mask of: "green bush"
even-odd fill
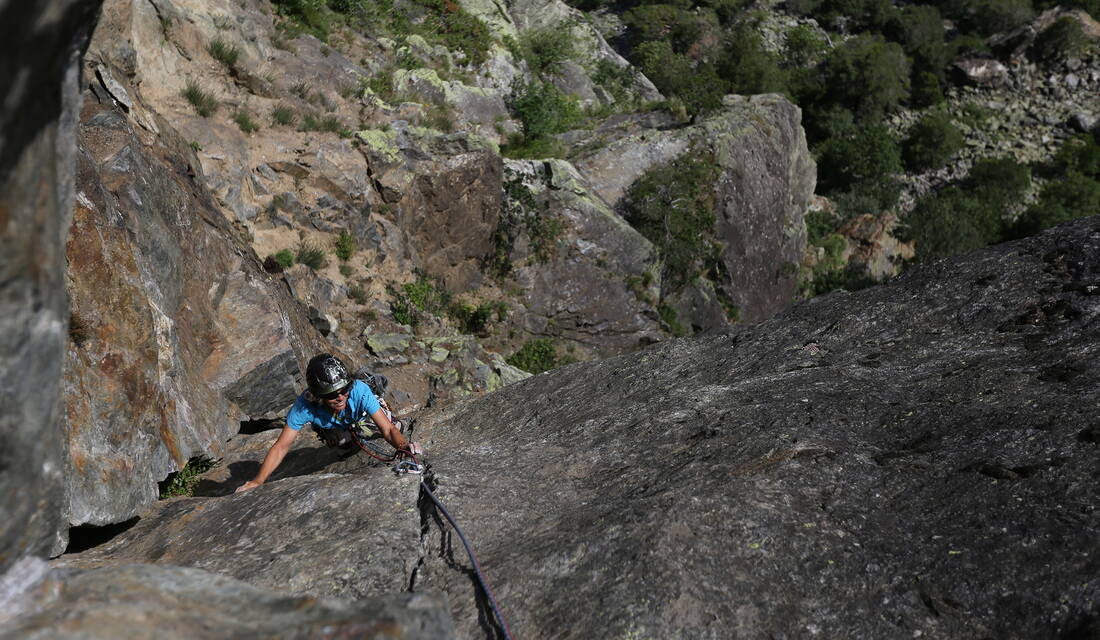
[[[1080,134],[1071,138],[1064,143],[1056,155],[1054,163],[1058,171],[1064,174],[1072,172],[1077,172],[1092,178],[1100,178],[1100,146],[1092,135],[1086,134]]]
[[[296,114],[293,109],[288,106],[280,104],[273,107],[271,111],[271,117],[273,124],[286,126],[293,124],[296,118]]]
[[[186,84],[185,88],[182,92],[183,97],[190,103],[199,115],[205,118],[215,113],[218,107],[218,101],[210,94],[202,90],[195,81],[189,80]]]
[[[183,496],[192,496],[199,479],[198,476],[216,466],[219,461],[203,456],[197,456],[191,458],[182,469],[169,475],[164,481],[158,483],[159,495],[160,499]]]
[[[940,78],[934,73],[927,71],[916,71],[912,79],[911,104],[917,108],[927,108],[943,103],[945,99]]]
[[[910,171],[917,172],[938,169],[946,165],[953,155],[963,147],[964,139],[947,114],[942,112],[933,112],[925,116],[911,128],[902,146],[906,166]]]
[[[297,249],[296,260],[299,264],[303,264],[314,270],[320,269],[324,267],[326,263],[324,256],[324,251],[320,248],[306,242],[302,242]]]
[[[452,51],[459,51],[465,54],[467,62],[475,66],[484,63],[488,58],[488,54],[494,40],[487,26],[452,0],[414,0],[416,4],[428,10],[427,16],[423,16],[417,27],[416,31],[428,39],[440,42]]]
[[[671,306],[666,303],[663,303],[658,306],[658,313],[666,330],[673,335],[679,337],[688,336],[691,332],[680,323],[676,310]]]
[[[207,52],[217,61],[223,65],[228,71],[234,71],[240,55],[240,51],[235,45],[229,44],[217,37],[207,45]]]
[[[1009,236],[1017,238],[1032,235],[1057,224],[1078,218],[1097,214],[1100,210],[1100,182],[1090,177],[1071,170],[1065,177],[1049,182],[1041,192],[1037,203],[1027,209],[1011,227]]]
[[[974,164],[967,175],[960,183],[961,187],[982,201],[1003,211],[1016,203],[1021,202],[1031,187],[1031,174],[1027,166],[1021,164],[1010,158],[984,159]]]
[[[518,368],[534,374],[549,370],[561,364],[557,356],[554,341],[550,338],[537,338],[527,342],[516,352],[506,359],[507,363]]]
[[[331,18],[326,9],[324,0],[271,0],[278,14],[288,21],[289,25],[284,25],[293,35],[297,32],[309,33],[323,42],[327,42],[330,29]]]
[[[283,249],[273,254],[273,257],[278,264],[284,269],[290,268],[295,263],[295,253],[288,249]]]
[[[242,110],[236,112],[233,117],[233,121],[237,124],[241,131],[248,135],[259,130],[260,128],[259,124],[254,121],[248,112]]]
[[[623,21],[628,27],[632,42],[638,45],[648,42],[662,41],[667,42],[675,53],[685,53],[697,40],[702,31],[702,25],[699,17],[692,12],[672,4],[644,4],[631,9],[623,14]]]
[[[719,170],[713,158],[707,154],[691,152],[669,162],[653,166],[631,185],[624,198],[624,216],[631,225],[654,244],[663,259],[664,281],[674,290],[686,284],[711,267],[713,262],[714,188]]]
[[[983,201],[980,197],[958,186],[950,186],[936,194],[921,200],[907,218],[909,226],[909,236],[914,242],[918,261],[926,261],[946,257],[985,246],[1001,239],[1003,230],[1003,208]]]
[[[581,112],[576,100],[566,96],[551,84],[539,81],[526,82],[518,78],[512,85],[507,104],[511,112],[521,122],[525,141],[542,140],[554,134],[564,132],[578,122],[581,117]]]
[[[868,213],[875,213],[895,205],[900,189],[894,177],[902,171],[901,150],[885,126],[878,124],[849,129],[838,123],[835,129],[838,133],[816,147],[819,183],[822,193],[836,199],[844,193],[852,205],[861,200],[872,209]]]
[[[351,265],[345,264],[341,264],[338,268],[340,274],[346,278],[352,276],[355,270]]]
[[[823,58],[828,50],[826,40],[819,35],[817,30],[808,25],[799,25],[788,30],[784,35],[784,62],[790,66],[801,67],[815,64]]]
[[[1083,28],[1078,20],[1069,16],[1063,16],[1037,35],[1033,44],[1033,50],[1038,57],[1045,60],[1057,60],[1080,56],[1088,42]]]
[[[538,74],[551,73],[557,72],[565,62],[572,58],[576,54],[573,37],[570,29],[565,25],[541,29],[530,30],[521,35],[519,42],[521,52],[531,71]]]
[[[689,113],[694,115],[712,110],[720,106],[722,97],[728,92],[728,82],[719,76],[717,70],[711,65],[701,63],[697,64],[684,55],[674,52],[670,43],[666,41],[651,41],[638,46],[634,53],[634,60],[644,75],[650,79],[659,90],[667,96],[681,100]]]
[[[462,333],[483,336],[487,335],[489,323],[494,317],[500,322],[506,317],[507,307],[505,303],[501,301],[483,303],[477,306],[468,303],[460,302],[452,303],[447,313],[455,322]]]
[[[744,95],[779,92],[784,88],[783,76],[776,59],[765,47],[763,40],[758,31],[747,23],[739,23],[729,32],[719,59],[717,70],[719,76],[728,82],[728,87],[722,90]]]
[[[941,14],[935,6],[915,4],[904,7],[890,23],[887,28],[887,33],[891,39],[901,44],[905,52],[912,57],[914,72],[930,72],[939,78],[943,75],[945,67],[950,60],[950,52],[946,44],[946,32]]]
[[[829,102],[847,107],[863,120],[873,122],[895,109],[909,97],[910,62],[899,44],[885,41],[881,35],[870,35],[862,34],[850,39],[834,50],[825,64],[825,77]]]
[[[614,97],[617,103],[627,102],[631,96],[631,91],[634,85],[636,72],[633,66],[629,65],[620,66],[608,59],[602,57],[596,64],[596,68],[592,75],[592,81],[606,90]]]
[[[839,17],[844,17],[847,23],[846,28],[852,32],[867,31],[880,32],[896,17],[897,11],[892,0],[825,0],[819,8],[815,11],[815,15],[825,17],[830,23]]]
[[[975,0],[970,3],[967,18],[964,22],[964,30],[973,31],[985,36],[989,36],[1014,29],[1031,20],[1034,14],[1030,0]]]
[[[335,254],[340,261],[345,262],[350,259],[356,249],[356,245],[354,237],[349,232],[343,231],[337,238],[334,243],[335,250]]]
[[[438,280],[417,271],[417,278],[415,282],[403,284],[400,290],[388,285],[387,290],[392,299],[390,305],[391,312],[397,322],[415,327],[420,323],[424,314],[438,316],[447,311],[451,298],[450,294]]]

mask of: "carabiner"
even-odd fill
[[[425,469],[424,465],[408,460],[399,460],[393,467],[395,474],[407,474],[420,475],[424,473]]]

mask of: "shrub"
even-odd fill
[[[540,74],[545,73],[553,73],[560,69],[564,63],[575,55],[574,40],[570,29],[563,25],[549,28],[527,31],[521,35],[519,43],[522,54],[532,72]]]
[[[487,335],[488,326],[491,319],[495,316],[498,321],[503,320],[506,315],[507,307],[504,302],[499,301],[495,302],[486,302],[475,307],[471,304],[460,302],[453,303],[448,310],[448,314],[456,323],[462,333],[483,336]]]
[[[678,315],[675,309],[666,303],[663,303],[658,306],[658,313],[666,330],[674,336],[681,337],[689,335],[690,331],[679,322]]]
[[[918,260],[924,261],[942,258],[985,246],[1000,239],[1003,227],[1001,208],[984,202],[979,197],[957,186],[950,186],[936,194],[921,200],[908,216],[909,236],[914,241]]]
[[[414,0],[417,4],[429,10],[416,30],[427,38],[440,41],[449,49],[463,52],[466,56],[467,62],[475,66],[484,63],[488,58],[489,49],[494,40],[487,26],[452,0]]]
[[[300,81],[291,86],[291,92],[295,95],[304,100],[308,100],[312,94],[312,89],[310,84],[305,81]]]
[[[1093,178],[1100,178],[1100,147],[1093,136],[1088,134],[1081,134],[1071,138],[1064,143],[1056,155],[1054,162],[1057,169],[1062,173],[1077,172]]]
[[[664,262],[665,281],[674,290],[684,285],[710,267],[713,256],[714,186],[719,171],[712,157],[701,153],[688,153],[669,162],[657,165],[645,172],[628,190],[624,200],[624,216],[629,223],[656,246]]]
[[[581,113],[575,99],[566,96],[551,84],[538,81],[526,82],[518,78],[513,82],[507,104],[512,113],[522,124],[524,138],[528,141],[539,140],[567,130],[580,119]]]
[[[328,39],[330,24],[330,17],[326,11],[324,0],[271,0],[278,14],[290,22],[293,26],[292,31],[299,31],[311,34],[324,42]]]
[[[335,254],[340,261],[346,262],[354,253],[356,249],[356,245],[354,237],[349,232],[343,231],[337,238],[334,243],[335,249]]]
[[[963,188],[984,202],[1003,210],[1022,200],[1031,187],[1031,177],[1029,168],[1009,158],[985,159],[974,164],[969,173],[960,183]]]
[[[1002,32],[1011,30],[1022,25],[1033,17],[1033,10],[1030,0],[976,0],[970,4],[967,20],[963,23],[967,31],[975,31],[985,36],[989,36]]]
[[[346,264],[341,264],[338,268],[340,274],[346,278],[352,276],[355,272],[354,268],[350,265]]]
[[[635,82],[635,70],[633,66],[629,65],[620,66],[608,59],[602,57],[596,64],[596,68],[592,75],[592,81],[607,90],[615,99],[619,103],[627,101],[630,96],[630,92]]]
[[[314,270],[320,269],[324,267],[326,263],[324,256],[324,251],[319,247],[303,241],[298,248],[296,256],[296,262],[303,264]]]
[[[905,52],[913,59],[915,71],[931,72],[939,78],[951,57],[945,42],[946,32],[941,14],[935,6],[915,4],[907,6],[900,11],[887,27],[887,31],[891,38],[902,45]]]
[[[911,104],[917,108],[924,108],[934,106],[943,103],[945,99],[940,79],[936,74],[929,71],[920,71],[914,73],[912,80]]]
[[[873,196],[879,208],[887,208],[893,205],[897,195],[897,187],[893,177],[902,171],[901,150],[885,126],[876,124],[860,128],[853,128],[830,138],[817,147],[818,165],[818,178],[823,192],[831,197],[837,193],[854,191]],[[838,124],[837,129],[844,131],[843,125]]]
[[[203,117],[208,117],[214,113],[218,107],[218,101],[210,94],[204,91],[193,81],[189,80],[186,85],[182,93],[183,97],[191,104],[199,115]]]
[[[248,135],[259,130],[260,126],[252,119],[250,114],[242,110],[235,113],[232,120],[237,124],[241,131]]]
[[[240,51],[235,45],[229,44],[217,37],[207,45],[207,52],[217,61],[223,65],[229,71],[234,71],[240,55]]]
[[[701,31],[700,19],[692,13],[671,4],[643,4],[627,11],[623,16],[623,20],[629,29],[632,41],[636,44],[660,41],[668,43],[671,49],[677,53],[684,53],[697,39]]]
[[[731,32],[726,39],[718,65],[718,75],[729,83],[728,91],[740,94],[754,94],[778,92],[783,89],[784,82],[776,59],[765,47],[759,32],[747,23],[739,23]]]
[[[1100,182],[1079,172],[1071,171],[1065,177],[1048,183],[1041,191],[1038,202],[1027,210],[1011,227],[1009,236],[1017,238],[1032,235],[1057,224],[1078,218],[1097,214],[1100,210]]]
[[[447,310],[451,299],[450,294],[439,280],[418,272],[416,281],[402,285],[400,290],[390,286],[386,288],[392,299],[390,307],[396,322],[416,327],[420,322],[423,314],[440,315]]]
[[[903,144],[903,154],[907,168],[915,172],[938,169],[946,165],[952,156],[963,147],[963,136],[944,112],[934,112],[925,116],[911,128]]]
[[[1083,28],[1078,20],[1069,16],[1063,16],[1037,35],[1033,44],[1033,50],[1039,58],[1046,60],[1056,60],[1079,56],[1084,49],[1087,41]]]
[[[538,338],[526,342],[519,350],[507,358],[506,363],[534,374],[543,372],[559,366],[560,362],[557,356],[553,340],[549,338]]]
[[[192,496],[199,479],[198,476],[214,467],[219,462],[203,456],[197,456],[190,459],[182,469],[169,475],[164,481],[158,483],[159,499],[181,496]]]
[[[288,249],[283,249],[273,254],[273,256],[276,262],[284,269],[290,268],[295,263],[295,253]]]
[[[286,126],[293,124],[296,118],[296,113],[288,106],[280,104],[273,107],[271,111],[271,117],[273,124]]]
[[[887,42],[879,35],[864,35],[851,38],[834,50],[825,64],[827,94],[831,103],[844,105],[863,119],[873,121],[894,110],[909,97],[909,83],[910,63],[899,44]]]
[[[824,56],[827,51],[826,41],[820,36],[817,30],[808,25],[799,25],[788,30],[785,34],[784,46],[785,52],[784,58],[786,63],[791,66],[801,67],[815,64]]]
[[[695,64],[686,56],[674,52],[671,45],[666,41],[651,41],[638,46],[635,50],[634,58],[644,75],[650,79],[660,91],[667,96],[681,100],[690,114],[699,114],[720,107],[722,97],[727,93],[728,82],[719,76],[717,70],[709,64]]]
[[[365,289],[360,285],[356,284],[349,287],[348,294],[349,298],[358,304],[362,305],[367,303],[369,299]]]

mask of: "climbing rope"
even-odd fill
[[[481,569],[474,550],[457,523],[428,485],[425,477],[428,473],[427,468],[419,462],[416,455],[406,450],[396,450],[392,455],[376,450],[365,439],[361,439],[356,429],[349,429],[353,439],[360,449],[374,458],[384,462],[391,462],[402,456],[407,456],[413,463],[403,460],[397,461],[394,467],[396,473],[407,473],[421,475],[420,486],[444,516],[458,535],[469,557],[479,584],[486,596],[506,640],[512,640],[509,627],[498,605],[486,578]]]

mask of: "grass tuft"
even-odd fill
[[[234,71],[240,55],[240,50],[234,45],[227,43],[220,38],[216,38],[208,44],[207,49],[208,53],[216,60],[222,64],[227,70]]]
[[[215,113],[219,105],[217,100],[212,94],[205,92],[194,80],[189,80],[185,88],[182,93],[183,97],[191,104],[199,115],[205,118]]]

